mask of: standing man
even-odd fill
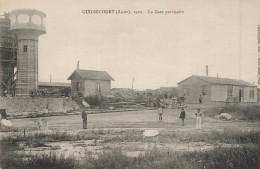
[[[202,96],[200,95],[199,99],[199,103],[202,104]]]
[[[198,129],[202,129],[201,122],[201,118],[203,114],[202,111],[201,113],[199,108],[198,111],[195,115],[196,115],[196,131]]]
[[[162,121],[163,110],[162,106],[159,106],[158,113],[159,117],[159,121]]]
[[[183,107],[180,114],[180,115],[179,119],[180,117],[182,121],[182,125],[184,126],[184,120],[186,115]]]
[[[82,112],[83,128],[83,129],[87,129],[87,114],[85,108],[84,108]]]

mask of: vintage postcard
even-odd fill
[[[0,0],[0,169],[28,168],[33,169],[65,168],[72,169],[138,169],[142,168],[147,169],[177,168],[186,169],[215,169],[222,168],[245,169],[256,169],[260,168],[260,19],[260,0],[254,0],[124,0]]]

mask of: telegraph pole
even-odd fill
[[[206,65],[206,75],[208,78],[208,65]]]
[[[132,80],[132,91],[134,88],[134,77]]]

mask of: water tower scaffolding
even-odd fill
[[[0,96],[4,95],[5,91],[9,94],[14,95],[15,89],[14,91],[15,86],[14,75],[15,77],[14,67],[16,67],[17,47],[17,36],[13,33],[10,30],[10,21],[9,16],[6,12],[5,14],[0,16]]]
[[[21,9],[15,10],[10,12],[11,27],[10,30],[16,34],[18,38],[17,57],[17,75],[15,91],[15,96],[29,96],[31,90],[38,89],[38,42],[39,36],[46,33],[46,26],[45,22],[46,14],[42,12],[37,10],[27,9]]]

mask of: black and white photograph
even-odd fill
[[[260,169],[260,0],[110,0],[0,0],[0,169]]]

